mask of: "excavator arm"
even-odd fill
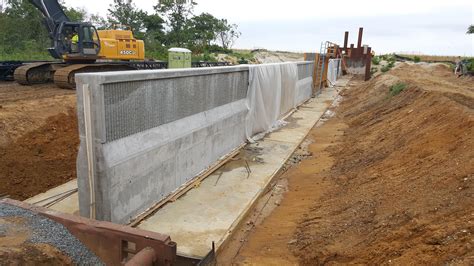
[[[32,4],[42,13],[45,18],[55,24],[58,24],[62,22],[69,22],[70,20],[64,12],[61,6],[58,2],[57,0],[29,0],[31,4]],[[54,31],[54,27],[49,30]]]
[[[54,58],[61,58],[61,52],[55,47],[59,44],[56,43],[57,37],[59,34],[59,30],[62,23],[69,22],[70,20],[64,12],[61,6],[57,0],[29,0],[29,2],[39,10],[43,14],[44,18],[44,23],[47,28],[49,35],[53,42],[53,47],[47,49]]]
[[[51,56],[57,59],[61,59],[63,54],[68,51],[61,39],[61,30],[64,24],[70,22],[70,20],[65,13],[63,9],[57,0],[29,0],[29,2],[39,10],[43,14],[44,18],[44,23],[47,28],[50,37],[52,41],[52,47],[47,49]]]

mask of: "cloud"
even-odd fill
[[[323,19],[319,18],[304,20],[281,21],[277,20],[258,22],[244,22],[239,24],[243,35],[235,46],[248,48],[257,47],[264,47],[270,49],[301,51],[311,51],[318,50],[320,42],[328,40],[342,44],[344,31],[350,30],[349,43],[357,43],[358,26],[364,27],[364,34],[363,43],[371,45],[376,52],[385,53],[403,51],[413,51],[429,54],[452,55],[473,55],[473,37],[465,34],[466,29],[472,17],[470,10],[460,10],[453,8],[448,8],[442,11],[437,11],[433,13],[373,16],[369,17],[355,17]]]
[[[196,14],[207,12],[221,18],[226,18],[233,23],[237,23],[242,34],[241,38],[236,42],[236,47],[243,48],[264,47],[268,49],[299,51],[314,51],[319,49],[319,43],[328,40],[343,44],[343,31],[350,30],[350,43],[356,43],[358,26],[363,26],[365,30],[364,35],[364,43],[370,44],[376,52],[383,53],[401,51],[415,51],[428,54],[453,55],[474,55],[474,36],[465,34],[468,25],[473,24],[474,0],[435,0],[425,1],[403,0],[392,1],[348,0],[331,1],[299,0],[286,1],[266,0],[197,0]],[[77,7],[85,7],[88,12],[105,15],[109,4],[112,0],[104,1],[82,0],[65,0],[67,5]],[[153,7],[158,1],[142,0],[134,0],[137,6],[148,12],[153,12]]]

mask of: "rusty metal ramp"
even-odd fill
[[[154,254],[147,260],[155,265],[170,265],[176,262],[176,243],[172,241],[168,235],[150,232],[108,222],[98,221],[63,213],[17,201],[3,198],[0,202],[0,244],[0,261],[5,261],[14,265],[27,261],[29,263],[95,265],[118,265],[128,262],[143,251],[149,251]],[[15,249],[31,251],[15,253]]]

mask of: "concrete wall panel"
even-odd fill
[[[116,72],[81,74],[76,76],[77,85],[79,130],[81,143],[77,162],[80,209],[81,215],[90,217],[95,211],[95,218],[120,223],[128,223],[130,219],[152,206],[237,147],[246,141],[245,130],[245,121],[248,111],[247,95],[248,83],[248,67],[244,66],[197,69]],[[298,77],[305,79],[311,78],[313,62],[298,63]],[[87,123],[86,114],[90,113],[91,121]],[[301,84],[295,90],[303,90]]]

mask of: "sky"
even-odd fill
[[[321,42],[328,41],[343,44],[344,31],[349,31],[349,43],[357,43],[358,27],[364,27],[363,44],[369,44],[377,54],[397,52],[438,55],[474,56],[474,34],[469,35],[465,34],[468,26],[474,23],[474,0],[355,0],[351,1],[343,0],[334,1],[306,0],[279,1],[274,0],[195,0],[198,4],[195,9],[195,15],[207,12],[219,18],[226,18],[229,22],[237,24],[242,35],[233,47],[252,49],[257,48],[301,52],[318,52]],[[90,13],[106,16],[108,7],[112,0],[64,0],[67,6],[84,8]],[[135,5],[151,14],[157,0],[134,0]]]

